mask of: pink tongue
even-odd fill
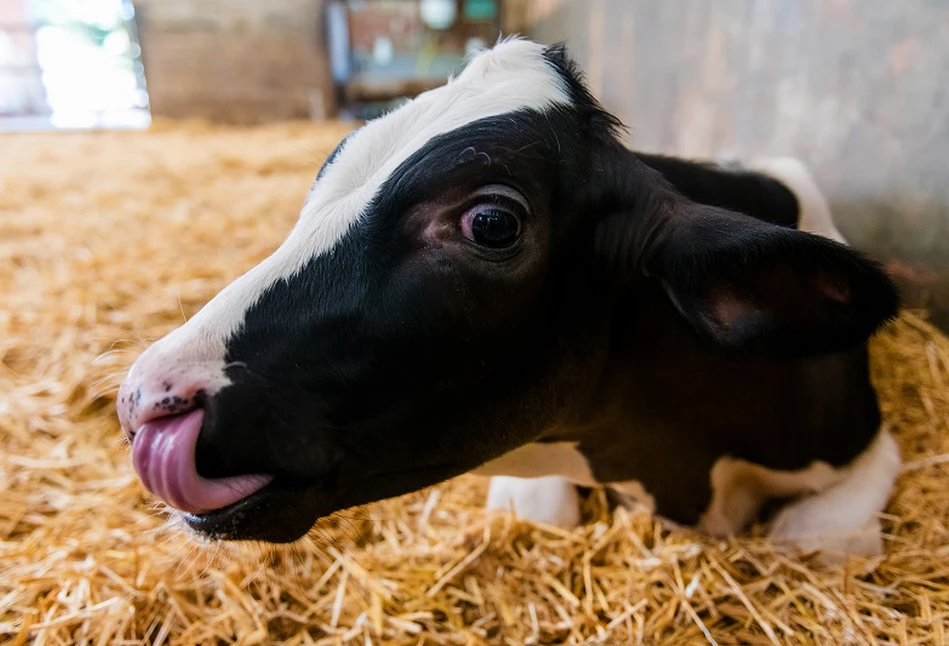
[[[203,410],[198,409],[185,414],[165,417],[143,425],[135,435],[132,446],[134,468],[145,486],[149,491],[170,505],[182,511],[193,514],[201,514],[220,509],[244,499],[262,488],[273,479],[269,475],[247,475],[208,480],[197,473],[195,453],[198,435],[201,429],[204,415]]]

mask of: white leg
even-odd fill
[[[700,530],[719,537],[736,534],[742,530],[758,512],[766,494],[762,492],[759,482],[745,462],[727,458],[717,460],[710,473],[710,481],[713,493],[712,501],[700,520],[698,526]]]
[[[495,476],[491,478],[486,506],[490,510],[513,511],[520,518],[563,528],[572,528],[580,523],[579,500],[575,485],[565,478],[557,476],[550,476],[534,478],[520,478],[508,476]]]
[[[756,517],[763,503],[770,498],[784,498],[822,491],[846,478],[846,473],[818,460],[806,468],[794,471],[772,470],[753,463],[729,457],[724,457],[717,460],[710,472],[710,483],[713,494],[710,504],[700,520],[699,527],[702,531],[718,536],[737,534]]]
[[[880,523],[876,515],[884,509],[900,469],[900,455],[898,446],[887,430],[882,431],[867,450],[850,465],[847,475],[842,481],[817,494],[792,503],[782,510],[773,522],[769,535],[772,540],[806,551],[821,551],[824,561],[842,560],[847,555],[872,556],[881,554],[883,550]]]

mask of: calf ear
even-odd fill
[[[638,241],[636,252],[640,272],[658,281],[682,316],[703,337],[728,350],[784,358],[795,358],[850,348],[866,341],[874,332],[897,313],[899,305],[895,287],[879,266],[842,244],[810,234],[766,223],[744,215],[691,202],[678,198],[664,201],[659,213],[643,214],[640,220],[653,221],[645,230],[625,237],[628,241]]]

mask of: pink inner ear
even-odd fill
[[[740,299],[728,292],[720,291],[715,294],[713,300],[714,304],[713,309],[715,317],[719,320],[726,330],[733,327],[749,316],[758,314],[760,311],[748,302]]]
[[[740,338],[745,334],[747,325],[758,319],[761,315],[761,310],[748,300],[741,298],[729,290],[718,288],[710,296],[710,309],[708,313],[713,335],[721,345],[730,345],[740,342]]]
[[[816,288],[826,297],[840,303],[849,303],[851,300],[851,290],[849,285],[828,275],[820,275],[816,281]]]

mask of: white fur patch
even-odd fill
[[[392,112],[368,123],[350,137],[312,189],[296,225],[282,245],[269,257],[225,288],[187,323],[159,342],[167,348],[186,349],[188,360],[220,360],[225,354],[225,341],[239,328],[246,312],[272,284],[290,278],[310,260],[331,250],[364,213],[368,205],[394,170],[431,139],[476,120],[527,108],[542,110],[558,104],[570,104],[569,94],[564,82],[543,56],[544,46],[525,40],[509,39],[473,58],[461,74],[442,87],[426,92]]]
[[[506,476],[496,476],[491,478],[486,506],[488,510],[501,511],[512,511],[520,518],[563,528],[573,528],[580,522],[579,501],[575,485],[565,478],[558,476],[552,476],[533,478],[521,478]]]
[[[846,469],[837,470],[825,462],[817,461],[807,468],[795,471],[772,470],[750,462],[729,457],[717,459],[710,472],[710,482],[713,493],[710,505],[700,520],[699,526],[701,530],[717,536],[731,535],[740,532],[756,515],[767,498],[797,496],[821,491],[846,477]]]
[[[574,442],[528,443],[474,470],[472,474],[491,477],[486,507],[490,510],[513,511],[519,518],[570,529],[579,523],[579,502],[576,485],[593,486],[597,484],[587,461]]]
[[[776,542],[787,544],[805,551],[821,550],[824,561],[833,561],[850,554],[872,557],[883,552],[881,529],[877,516],[885,507],[901,467],[900,449],[890,433],[884,428],[864,453],[846,467],[844,479],[815,495],[804,498],[785,507],[774,520],[768,536]]]
[[[869,556],[881,553],[880,526],[876,514],[883,510],[900,469],[899,448],[887,430],[882,430],[865,451],[849,464],[837,470],[824,462],[816,462],[806,469],[795,471],[772,470],[742,460],[720,458],[709,473],[714,497],[699,523],[699,529],[715,535],[730,535],[741,531],[755,516],[767,498],[803,496],[786,506],[773,521],[769,534],[772,540],[808,551],[823,550],[827,561],[848,553]]]
[[[828,203],[806,165],[796,158],[785,157],[758,160],[750,165],[750,169],[755,170],[778,180],[794,193],[799,203],[799,217],[798,228],[803,231],[815,234],[847,245],[847,242],[834,223]]]

